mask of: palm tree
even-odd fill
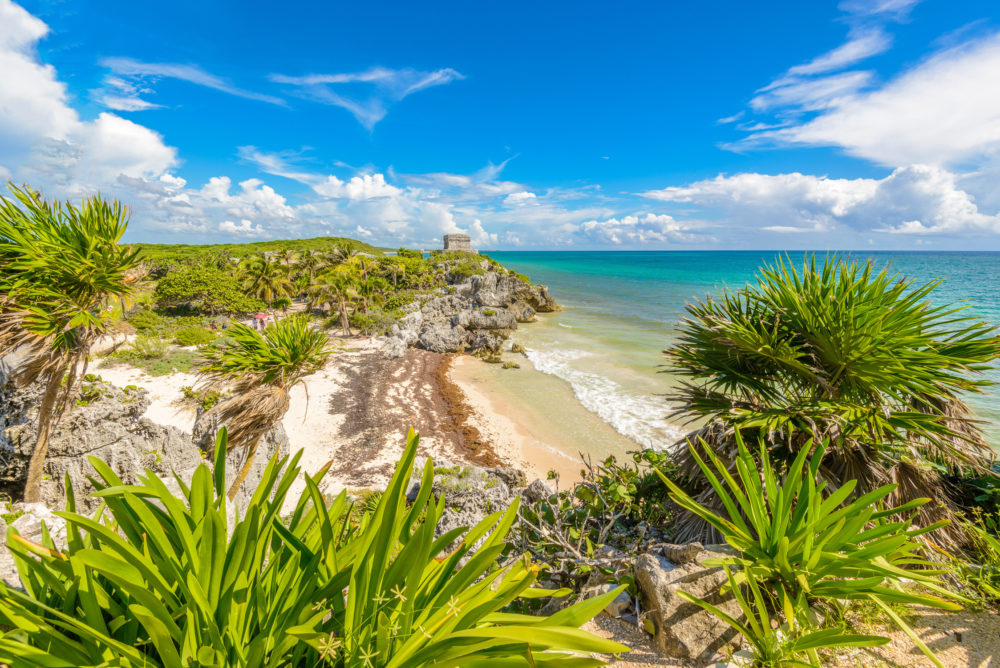
[[[337,307],[340,317],[342,330],[349,336],[351,335],[350,323],[347,308],[357,295],[357,284],[353,276],[348,272],[337,270],[320,273],[310,291],[310,299],[320,306],[327,304]]]
[[[316,272],[322,268],[324,263],[320,254],[310,250],[304,250],[301,253],[295,266],[296,271],[307,276],[307,286],[311,286],[313,282]]]
[[[248,294],[270,304],[282,297],[287,297],[294,294],[295,288],[288,274],[289,267],[267,256],[260,255],[247,258],[241,263],[238,274],[247,286]]]
[[[887,483],[900,484],[889,504],[896,506],[923,495],[939,502],[922,507],[919,521],[925,525],[954,512],[940,471],[983,470],[994,456],[963,396],[982,391],[990,382],[974,376],[1000,355],[1000,341],[995,328],[960,314],[965,306],[934,306],[927,300],[940,280],[919,286],[885,269],[876,272],[871,263],[829,258],[818,268],[815,256],[808,258],[801,272],[785,260],[761,270],[756,284],[688,305],[678,343],[666,353],[675,371],[688,379],[671,399],[680,402],[676,414],[703,424],[682,442],[702,438],[725,462],[735,462],[735,432],[741,430],[744,440],[762,438],[778,459],[791,460],[801,448],[829,438],[821,472],[833,490],[847,480],[858,479],[857,493],[865,493]],[[677,458],[681,473],[698,482],[697,463],[683,446]],[[696,539],[702,527],[688,526],[681,538]],[[714,495],[708,485],[701,485],[702,501],[710,503]]]
[[[14,198],[0,198],[0,352],[14,354],[20,361],[11,376],[20,386],[40,381],[45,385],[38,418],[38,433],[28,467],[24,495],[25,502],[38,502],[51,429],[67,407],[67,400],[85,371],[91,345],[107,331],[111,320],[104,312],[113,300],[124,300],[131,292],[139,262],[139,251],[119,245],[130,218],[127,209],[117,201],[107,202],[99,196],[85,199],[79,207],[66,203],[44,201],[36,191],[9,185]]]
[[[203,379],[203,389],[216,389],[227,385],[234,395],[213,407],[205,414],[218,418],[219,423],[228,426],[228,451],[238,448],[246,449],[246,462],[228,491],[229,500],[234,499],[251,468],[256,450],[262,438],[280,422],[290,406],[290,390],[310,375],[322,369],[333,350],[325,333],[309,326],[308,317],[303,314],[291,316],[269,326],[261,333],[237,322],[227,332],[234,342],[225,348],[210,350],[198,372]]]

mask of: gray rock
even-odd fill
[[[158,425],[143,417],[150,402],[147,391],[140,389],[123,390],[107,383],[85,381],[84,385],[100,395],[83,405],[73,405],[55,426],[51,435],[41,488],[41,500],[50,508],[64,508],[67,474],[74,489],[79,512],[90,513],[101,504],[87,495],[94,489],[88,480],[94,473],[88,458],[92,456],[104,461],[125,484],[135,484],[147,467],[166,477],[173,471],[180,473],[192,471],[201,460],[198,449],[192,445],[189,435],[175,428]],[[0,492],[14,498],[21,498],[28,462],[34,447],[37,430],[37,407],[40,402],[40,392],[34,387],[18,390],[8,385],[0,390],[9,399],[0,409],[0,420],[5,428],[0,446]]]
[[[522,492],[522,496],[528,501],[534,503],[546,499],[555,494],[555,491],[549,483],[540,479],[534,479]]]
[[[289,454],[289,440],[283,426],[279,422],[261,441],[256,451],[250,472],[230,505],[242,515],[249,503],[271,459],[276,455],[281,458]],[[210,462],[214,454],[216,436],[221,425],[210,415],[200,411],[193,429],[193,441],[203,451]],[[241,470],[245,462],[246,452],[242,449],[228,451],[226,458],[226,490],[231,485]]]
[[[521,301],[516,301],[508,307],[508,311],[513,315],[518,323],[529,323],[535,321],[535,309],[525,302]]]
[[[425,325],[419,336],[419,341],[422,347],[433,352],[442,353],[458,352],[464,349],[466,345],[466,330],[460,326],[452,327],[450,320],[433,320]]]
[[[432,490],[433,497],[439,501],[443,496],[445,500],[445,510],[434,534],[439,536],[457,527],[473,527],[488,515],[508,508],[516,495],[507,482],[511,477],[510,469],[485,469],[469,465],[443,466],[438,462]]]
[[[488,474],[498,478],[507,484],[511,490],[522,488],[527,484],[527,477],[525,473],[519,469],[511,467],[495,467],[486,470]]]
[[[603,613],[616,618],[620,617],[628,611],[631,607],[631,598],[626,590],[622,590],[602,611]],[[607,594],[619,586],[611,583],[590,587],[581,591],[581,598],[587,599]]]
[[[468,349],[473,352],[482,351],[498,354],[502,351],[506,336],[506,332],[486,331],[475,331],[468,343]]]
[[[655,640],[661,650],[673,657],[707,662],[728,646],[738,649],[738,634],[727,624],[696,605],[686,602],[677,595],[677,591],[683,591],[712,603],[735,618],[740,618],[741,612],[732,596],[721,596],[720,589],[727,580],[722,568],[706,568],[702,563],[705,559],[732,556],[727,546],[709,546],[697,554],[691,562],[676,566],[658,553],[646,553],[637,558],[635,570],[637,583],[644,608],[650,614],[656,629]]]
[[[468,329],[481,330],[502,330],[508,332],[517,328],[517,321],[514,315],[506,310],[498,308],[499,309],[469,310],[464,310],[452,318],[453,325],[459,325]]]
[[[657,551],[675,565],[683,565],[695,560],[705,549],[700,542],[694,542],[685,544],[674,544],[662,543],[651,546],[651,550]]]

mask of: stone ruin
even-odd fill
[[[444,234],[444,251],[462,251],[472,253],[477,253],[471,247],[471,239],[469,235],[461,233]]]

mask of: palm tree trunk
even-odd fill
[[[349,337],[351,334],[348,315],[347,313],[345,301],[341,298],[339,301],[339,308],[340,312],[342,329],[343,329]]]
[[[237,494],[243,483],[249,474],[253,464],[256,450],[262,437],[258,437],[248,449],[247,458],[244,465],[228,491],[227,496],[231,503]]]
[[[47,384],[39,412],[38,435],[28,466],[24,494],[24,502],[33,503],[40,501],[40,486],[43,474],[43,469],[49,445],[49,438],[54,418],[54,410],[61,385],[64,369],[60,367],[56,372],[52,373]]]

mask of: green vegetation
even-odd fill
[[[252,313],[264,308],[264,303],[252,296],[248,296],[244,288],[231,273],[208,264],[195,264],[168,273],[158,281],[153,294],[158,309],[168,309],[199,313],[217,314],[222,313]]]
[[[203,345],[211,342],[216,339],[216,334],[210,330],[194,325],[189,325],[177,329],[175,333],[175,341],[178,345],[185,346],[194,346]]]
[[[693,437],[706,441],[725,462],[735,460],[737,432],[751,439],[764,438],[772,456],[790,463],[808,442],[829,441],[821,470],[834,488],[855,479],[858,493],[866,493],[891,480],[902,482],[889,501],[899,505],[924,495],[936,501],[921,508],[916,521],[926,526],[954,515],[955,507],[940,491],[945,488],[942,473],[984,470],[993,455],[962,395],[983,390],[990,382],[972,377],[1000,355],[1000,340],[994,328],[962,315],[963,306],[934,306],[927,301],[938,282],[917,286],[885,269],[876,272],[871,263],[830,258],[820,267],[813,255],[800,271],[784,261],[761,270],[757,284],[689,305],[679,341],[667,354],[675,371],[690,379],[675,396],[680,415],[705,422]],[[681,472],[693,478],[699,475],[695,459],[684,456],[679,461]],[[704,526],[695,523],[684,526],[680,538],[700,538]],[[961,540],[957,525],[935,535],[935,540]]]
[[[107,202],[99,196],[85,199],[79,207],[66,202],[44,201],[36,191],[11,186],[12,197],[0,198],[0,350],[21,350],[25,360],[17,369],[13,380],[22,385],[38,381],[45,387],[38,417],[38,433],[26,475],[24,498],[26,502],[38,502],[51,428],[66,409],[79,381],[78,369],[88,361],[91,346],[111,327],[111,319],[104,313],[112,304],[125,302],[132,292],[138,266],[138,252],[119,245],[128,224],[128,210],[116,201]]]
[[[321,369],[332,352],[327,335],[322,331],[311,327],[306,317],[300,315],[283,319],[269,326],[261,333],[237,322],[228,330],[233,344],[218,349],[206,348],[205,359],[197,371],[209,383],[204,389],[220,389],[222,385],[228,386],[234,394],[211,408],[210,413],[218,417],[219,423],[228,425],[230,436],[229,448],[247,448],[246,463],[228,491],[232,500],[250,471],[259,442],[283,417],[290,405],[289,391],[305,378]]]
[[[882,504],[898,486],[889,484],[852,499],[856,480],[830,491],[826,482],[817,482],[827,444],[818,445],[810,456],[811,444],[805,445],[779,479],[762,442],[758,464],[737,433],[738,454],[735,477],[707,444],[701,444],[711,466],[691,446],[690,451],[726,512],[718,514],[695,501],[664,474],[659,474],[678,506],[699,517],[719,531],[738,555],[706,564],[738,568],[736,580],[740,585],[752,582],[772,595],[789,629],[810,629],[817,605],[838,608],[844,600],[868,599],[890,616],[930,659],[937,660],[912,629],[889,607],[889,603],[920,605],[955,611],[961,607],[934,595],[917,593],[904,588],[903,583],[948,595],[939,576],[943,573],[918,555],[922,546],[914,539],[948,524],[946,519],[925,528],[910,528],[916,510],[930,499],[916,499],[902,506],[885,508]],[[707,609],[711,607],[690,597]]]
[[[216,441],[214,471],[202,464],[176,497],[156,475],[141,477],[138,485],[126,485],[101,461],[91,457],[98,494],[107,505],[104,514],[94,519],[77,513],[71,484],[67,478],[68,547],[59,552],[47,534],[39,546],[13,534],[9,543],[24,582],[24,592],[0,583],[0,659],[13,668],[44,666],[320,666],[529,665],[559,667],[595,666],[603,663],[577,654],[625,652],[627,648],[576,628],[599,612],[619,591],[574,605],[546,618],[504,613],[513,600],[566,593],[533,588],[538,570],[521,558],[497,568],[496,560],[510,548],[504,541],[518,506],[490,515],[472,529],[458,528],[435,539],[434,530],[444,509],[432,498],[433,464],[425,464],[418,496],[408,505],[406,500],[418,439],[411,433],[389,486],[354,523],[345,492],[328,505],[317,487],[326,470],[304,478],[306,489],[285,523],[278,517],[293,481],[299,476],[299,456],[271,461],[247,511],[232,522],[224,498],[226,431]]]
[[[352,239],[336,237],[318,237],[308,239],[280,240],[234,244],[212,244],[196,245],[174,244],[133,244],[133,248],[140,250],[144,259],[155,266],[166,266],[188,264],[200,264],[209,258],[241,258],[252,255],[260,255],[266,252],[276,252],[289,251],[298,253],[306,251],[315,252],[328,252],[339,246],[346,245],[356,252],[362,252],[377,256],[382,255],[382,251],[366,243]]]
[[[515,541],[519,549],[530,553],[535,561],[544,565],[548,578],[560,585],[578,588],[597,570],[615,579],[628,580],[632,574],[615,570],[619,567],[599,560],[599,550],[605,546],[624,554],[634,554],[646,541],[656,539],[666,542],[672,517],[666,505],[669,493],[658,476],[658,472],[673,478],[675,469],[668,455],[651,450],[633,453],[631,464],[621,464],[612,456],[595,466],[587,462],[579,483],[522,507],[519,522],[514,526]]]

